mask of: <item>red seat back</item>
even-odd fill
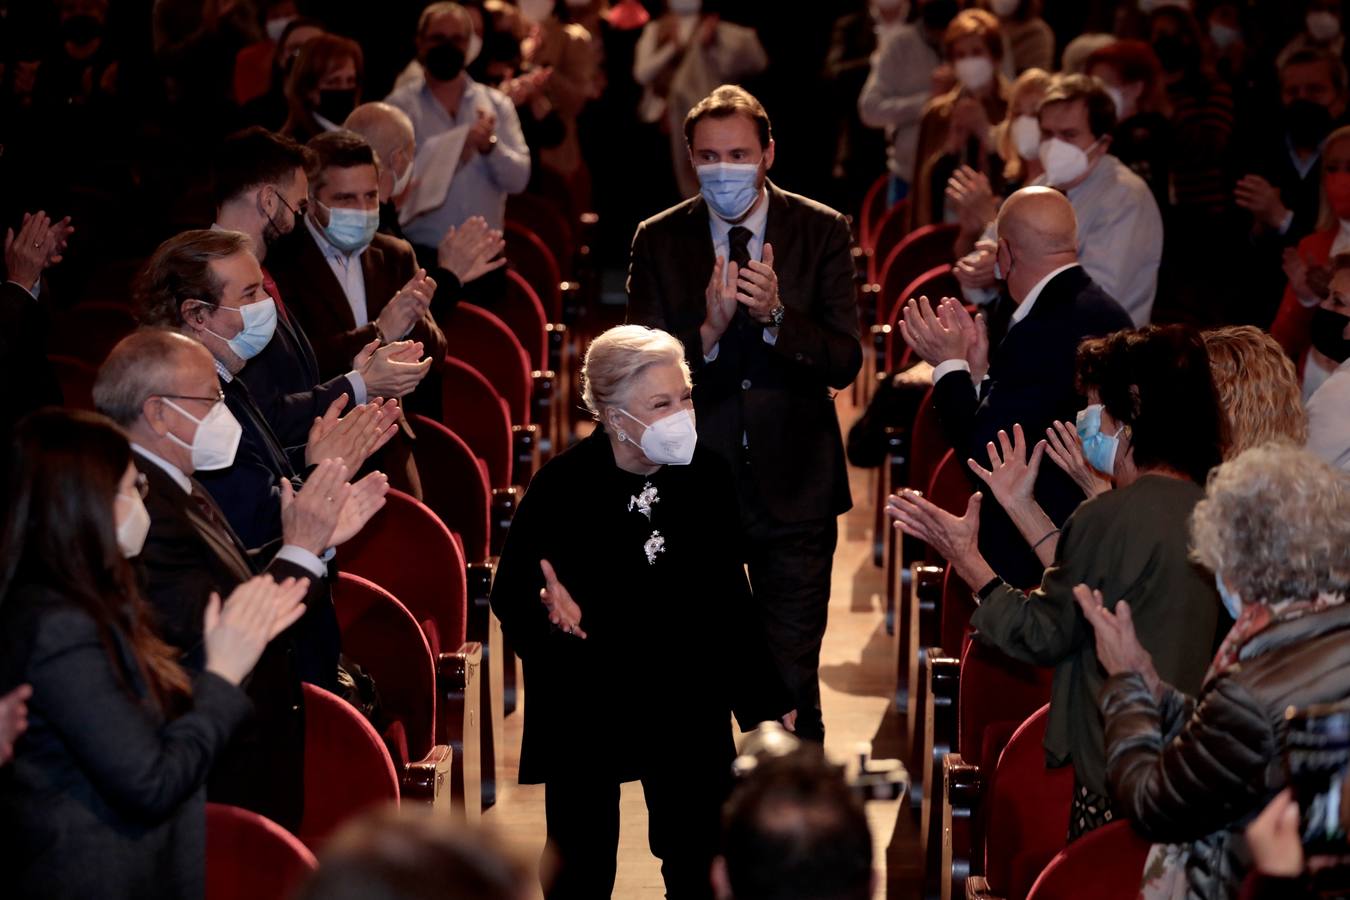
[[[962,658],[968,641],[969,623],[975,607],[971,588],[948,565],[945,572],[940,611],[940,633],[939,646],[947,650],[949,654]],[[967,761],[975,762],[968,757],[964,757]],[[1026,716],[1018,716],[1019,721]]]
[[[510,486],[513,456],[513,439],[510,412],[506,402],[483,374],[470,364],[447,356],[442,372],[442,422],[471,447],[475,455],[487,464],[490,483],[493,489],[503,489]]]
[[[485,467],[465,441],[441,424],[418,414],[413,422],[418,438],[413,451],[418,463],[424,501],[451,531],[459,535],[467,558],[475,562],[483,562],[490,554],[490,523],[491,489]]]
[[[574,228],[563,208],[550,198],[529,192],[522,192],[508,197],[506,208],[506,222],[519,224],[537,235],[552,252],[563,280],[570,278],[572,261],[576,244]]]
[[[884,263],[895,249],[906,237],[909,227],[909,200],[905,199],[884,211],[875,224],[870,236],[872,243],[872,255],[869,261],[869,281],[879,283],[884,273]]]
[[[399,783],[394,764],[382,740],[367,720],[343,699],[306,682],[303,686],[305,707],[304,808],[299,838],[311,848],[319,848],[334,831],[351,818],[380,805],[399,802]]]
[[[929,388],[922,399],[911,430],[909,486],[926,491],[939,464],[949,449],[937,416],[933,389]]]
[[[995,760],[985,756],[986,732],[997,723],[1012,723],[1004,731],[1005,736],[1049,701],[1053,670],[1019,662],[977,640],[967,641],[961,660],[959,695],[958,748],[964,761],[985,768]]]
[[[880,300],[877,305],[878,315],[889,313],[896,299],[921,275],[938,266],[955,262],[953,247],[958,228],[955,224],[938,224],[924,226],[911,232],[889,252],[879,268],[879,275],[875,280],[881,287]]]
[[[255,900],[287,900],[317,866],[315,856],[301,841],[274,822],[254,812],[229,805],[207,803],[206,808],[206,900],[234,900],[245,897]]]
[[[389,490],[386,504],[357,536],[339,548],[337,560],[341,569],[366,578],[397,597],[411,612],[423,629],[433,655],[457,649],[466,639],[467,591],[465,562],[462,552],[448,529],[432,511],[419,501],[396,490]]]
[[[507,285],[504,300],[496,309],[498,315],[520,342],[526,351],[532,368],[538,370],[547,370],[548,338],[546,327],[548,320],[545,310],[537,294],[519,273],[511,269],[506,269]]]
[[[1047,769],[1043,744],[1049,705],[1038,710],[1017,729],[1000,756],[988,788],[985,859],[985,872],[992,894],[1011,900],[1022,900],[1042,868],[1065,846],[1074,779],[1072,766]]]
[[[561,270],[554,253],[538,234],[519,222],[507,221],[504,228],[508,266],[520,273],[533,288],[543,303],[551,321],[562,321]]]
[[[51,354],[75,358],[97,368],[115,344],[136,329],[137,323],[133,314],[126,304],[109,301],[85,301],[54,315],[52,325],[49,331],[48,350]]]
[[[875,228],[880,219],[887,209],[889,174],[885,172],[874,180],[865,193],[861,206],[857,226],[859,245],[866,250],[872,250],[874,246]]]
[[[91,411],[95,409],[92,396],[92,388],[97,375],[97,370],[95,366],[83,360],[60,355],[48,355],[47,361],[62,391],[63,405],[68,408]]]
[[[528,355],[508,326],[496,315],[480,307],[460,303],[440,321],[447,340],[447,355],[471,365],[486,376],[507,402],[513,425],[529,424],[530,404],[532,388],[530,361]]]
[[[434,745],[436,716],[436,674],[431,649],[416,619],[391,593],[369,580],[343,571],[333,586],[333,598],[341,633],[343,654],[364,669],[377,685],[384,712],[402,727],[408,758],[398,761],[403,763],[424,758]]]
[[[1058,853],[1037,879],[1028,896],[1028,900],[1069,900],[1086,896],[1101,900],[1135,900],[1139,895],[1145,864],[1152,844],[1136,833],[1130,822],[1122,820],[1106,825],[1086,834]]]
[[[907,347],[898,329],[905,303],[912,298],[927,297],[935,309],[940,299],[946,297],[962,298],[962,289],[954,274],[951,264],[944,263],[922,273],[893,298],[887,298],[891,305],[886,320],[893,327],[886,337],[886,355],[889,362],[903,347]]]

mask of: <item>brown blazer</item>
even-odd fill
[[[369,323],[358,328],[342,286],[334,275],[309,228],[300,226],[292,239],[268,257],[268,267],[290,312],[297,318],[312,343],[319,363],[321,379],[328,379],[349,372],[352,359],[375,335],[374,320],[397,293],[416,273],[418,265],[411,246],[406,241],[378,233],[361,256]],[[439,368],[447,347],[444,335],[428,311],[407,338],[423,342],[425,352]]]

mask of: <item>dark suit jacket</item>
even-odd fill
[[[1083,403],[1075,388],[1075,363],[1078,344],[1084,339],[1134,327],[1128,314],[1087,275],[1080,265],[1060,273],[1046,284],[1026,318],[1010,327],[1002,341],[991,349],[989,375],[977,394],[968,371],[949,372],[935,386],[934,399],[945,434],[959,459],[973,458],[988,468],[987,444],[1003,429],[1011,435],[1014,424],[1021,424],[1032,447],[1054,420],[1073,420]],[[981,515],[980,548],[995,571],[1009,583],[1025,588],[1038,583],[1043,568],[1004,512],[986,491]],[[1047,514],[1058,525],[1084,500],[1081,490],[1048,459],[1041,467],[1034,493]]]
[[[27,413],[46,405],[61,405],[62,391],[46,358],[47,317],[44,307],[21,286],[13,282],[0,281],[0,380],[21,390],[11,390],[4,404],[0,405],[0,434],[8,434],[15,423]]]
[[[269,269],[291,312],[312,342],[318,360],[321,377],[330,378],[349,371],[352,358],[375,337],[375,320],[390,300],[416,273],[418,266],[411,246],[405,241],[377,233],[361,257],[369,324],[357,326],[342,286],[334,275],[308,228],[301,226],[294,240],[284,242],[275,259],[269,255]],[[425,351],[438,368],[445,355],[447,344],[439,327],[428,312],[407,337],[423,342]],[[422,385],[437,381],[428,377]]]
[[[214,761],[249,714],[249,701],[242,691],[211,673],[196,674],[190,710],[169,721],[152,702],[125,635],[115,630],[104,637],[93,619],[76,602],[47,586],[28,584],[13,589],[0,607],[0,693],[26,682],[33,686],[28,731],[18,740],[14,762],[0,771],[0,865],[4,866],[6,897],[201,898],[204,892],[205,817],[203,785]]]
[[[204,611],[212,591],[225,599],[237,585],[263,571],[280,580],[289,577],[312,579],[306,602],[311,607],[302,621],[270,644],[244,686],[256,707],[256,717],[235,739],[214,770],[209,790],[212,799],[241,805],[264,814],[291,829],[298,828],[303,799],[304,718],[297,636],[304,633],[309,620],[333,615],[326,579],[316,579],[300,565],[270,557],[279,547],[279,541],[255,553],[247,550],[230,528],[213,524],[164,469],[136,453],[133,460],[150,485],[145,502],[152,524],[139,560],[144,577],[146,597],[155,611],[162,637],[184,652],[184,665],[196,672],[203,667],[202,629]],[[331,669],[336,672],[337,646],[330,647]]]
[[[862,359],[848,225],[839,212],[770,184],[765,242],[773,246],[780,300],[788,312],[774,346],[764,342],[762,325],[739,314],[720,342],[716,360],[705,364],[698,330],[706,313],[705,292],[715,264],[707,204],[698,196],[639,224],[633,242],[628,283],[628,321],[668,330],[683,341],[695,381],[694,395],[700,439],[739,469],[746,453],[754,486],[767,511],[780,521],[797,522],[834,517],[851,507],[842,442],[831,390],[849,386],[860,368]]]

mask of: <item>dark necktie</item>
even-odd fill
[[[252,571],[245,549],[214,500],[194,478],[191,483],[190,497],[196,509],[207,522],[223,543],[236,552],[234,562],[241,568],[246,578]]]
[[[729,249],[729,261],[735,263],[739,269],[745,269],[750,261],[749,243],[753,235],[750,230],[742,226],[734,226],[728,231]]]

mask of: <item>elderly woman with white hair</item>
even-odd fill
[[[1350,604],[1344,603],[1350,584],[1350,474],[1339,472],[1306,451],[1277,443],[1253,447],[1217,468],[1193,514],[1191,528],[1195,558],[1214,573],[1221,595],[1237,621],[1214,657],[1198,697],[1190,698],[1158,679],[1149,655],[1136,640],[1128,604],[1122,602],[1109,612],[1100,594],[1080,585],[1076,597],[1095,633],[1098,657],[1109,676],[1100,698],[1106,728],[1108,776],[1116,812],[1131,819],[1140,831],[1157,842],[1146,868],[1141,897],[1236,897],[1245,873],[1242,828],[1284,785],[1286,773],[1279,760],[1287,731],[1286,710],[1350,699]]]
[[[615,874],[621,782],[641,780],[650,816],[649,840],[672,898],[710,896],[709,868],[718,844],[720,808],[729,791],[733,747],[731,711],[745,730],[772,718],[791,725],[796,715],[767,648],[742,564],[737,497],[731,472],[717,455],[698,446],[689,375],[682,344],[666,332],[628,324],[601,333],[588,347],[582,376],[584,401],[597,423],[594,433],[541,468],[517,509],[501,558],[490,602],[524,664],[527,699],[519,781],[545,784],[546,832],[558,864],[548,897],[610,897]]]

